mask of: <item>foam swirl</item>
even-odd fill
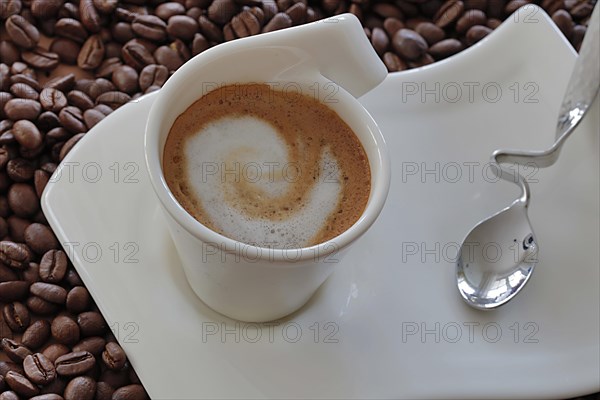
[[[298,94],[292,96],[271,90],[265,85],[239,85],[251,91],[236,91],[226,87],[210,93],[196,102],[177,119],[168,136],[164,158],[164,173],[169,187],[183,207],[201,222],[219,233],[245,243],[274,248],[296,248],[318,243],[336,236],[356,221],[364,208],[370,189],[370,173],[363,149],[352,131],[333,111],[317,101]]]

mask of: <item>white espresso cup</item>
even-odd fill
[[[212,309],[231,318],[251,322],[269,321],[288,315],[303,306],[332,272],[344,253],[374,222],[382,209],[388,193],[390,178],[390,163],[385,141],[376,123],[356,98],[364,94],[382,82],[388,72],[371,46],[358,19],[350,13],[284,30],[232,41],[207,50],[193,58],[175,72],[159,92],[150,112],[145,131],[145,153],[148,172],[155,192],[164,210],[170,232],[191,288]],[[248,245],[224,236],[210,229],[195,219],[179,204],[167,185],[162,171],[163,151],[170,129],[177,117],[202,96],[218,87],[238,83],[267,83],[275,89],[291,90],[316,96],[339,115],[355,133],[367,154],[371,173],[371,190],[366,207],[360,218],[348,229],[335,238],[313,246],[295,249],[264,248]]]

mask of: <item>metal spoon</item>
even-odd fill
[[[522,194],[510,206],[480,222],[472,229],[463,242],[457,260],[456,277],[459,291],[463,299],[471,306],[478,309],[493,309],[510,301],[524,286],[529,279],[537,262],[538,246],[527,212],[530,196],[529,184],[523,177],[506,168],[502,164],[515,163],[543,168],[554,164],[566,139],[570,136],[586,113],[594,100],[600,87],[600,7],[596,6],[592,16],[564,97],[557,124],[556,140],[553,146],[545,151],[526,151],[496,150],[491,157],[496,167],[494,171],[498,177],[520,185]]]

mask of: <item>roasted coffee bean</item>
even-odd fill
[[[155,14],[160,18],[166,21],[171,17],[175,15],[181,15],[185,14],[186,10],[185,6],[183,4],[176,2],[167,2],[161,4],[157,6],[155,10]]]
[[[89,82],[86,80],[85,84],[80,84],[83,80],[78,81],[76,87],[75,85],[75,90],[80,90],[87,94],[91,99],[96,100],[99,95],[106,92],[115,90],[114,85],[109,81],[103,78],[96,78],[98,79]]]
[[[22,344],[27,347],[31,349],[38,349],[49,339],[51,334],[50,329],[50,323],[45,320],[38,320],[30,325],[23,334],[22,339]]]
[[[442,59],[448,57],[461,51],[464,47],[460,41],[456,39],[446,39],[437,43],[430,47],[428,51],[430,55],[437,59]]]
[[[244,10],[239,14],[233,17],[230,24],[231,30],[236,38],[240,38],[258,34],[261,30],[261,24],[254,14],[249,10]],[[286,12],[290,17],[293,23],[294,18],[298,18],[294,14],[290,14],[290,8]],[[297,3],[297,5],[301,5],[305,8],[307,7],[302,3]]]
[[[13,281],[0,282],[0,302],[10,302],[24,299],[29,291],[30,283],[25,281],[11,280]]]
[[[91,299],[89,293],[85,287],[81,286],[74,286],[68,294],[66,302],[66,306],[68,310],[74,313],[78,313],[86,310],[89,306]]]
[[[440,28],[436,25],[430,22],[423,22],[416,25],[415,31],[421,35],[427,42],[430,46],[444,39],[445,38],[445,34],[444,30]]]
[[[30,400],[64,400],[64,399],[61,395],[55,394],[42,394],[31,398]]]
[[[147,65],[155,63],[155,60],[150,51],[144,46],[136,42],[130,41],[125,44],[122,48],[122,56],[125,63],[131,66],[137,70],[141,70],[143,68]]]
[[[37,395],[39,391],[38,387],[34,385],[31,381],[24,376],[14,371],[11,371],[6,374],[5,379],[7,384],[13,391],[22,396],[31,397]]]
[[[20,51],[12,42],[3,40],[0,43],[0,59],[8,65],[9,65],[20,60]]]
[[[119,22],[112,27],[112,33],[114,40],[120,43],[125,43],[135,37],[135,35],[131,27],[131,24],[124,22]]]
[[[54,17],[58,12],[63,4],[63,0],[32,0],[30,8],[33,16],[42,20],[46,20],[50,17]]]
[[[74,65],[77,63],[77,56],[81,49],[80,45],[76,42],[70,39],[64,38],[56,38],[52,43],[50,47],[50,51],[58,55],[60,61],[67,64]]]
[[[26,304],[29,310],[34,313],[40,315],[50,315],[55,313],[58,309],[58,305],[48,302],[36,296],[31,296],[26,299]]]
[[[44,110],[51,111],[57,113],[63,108],[67,106],[67,99],[63,92],[59,90],[52,88],[44,88],[40,94],[40,104]]]
[[[91,370],[95,364],[95,357],[90,353],[86,351],[81,351],[79,352],[72,352],[64,355],[56,359],[55,363],[56,370],[59,375],[66,376],[73,376],[82,375]]]
[[[11,130],[5,130],[0,136],[0,145],[13,144],[15,141],[14,136]],[[5,180],[1,186],[0,184],[0,191],[5,192],[7,187],[9,184],[9,182]],[[12,120],[11,123],[12,125]]]
[[[472,45],[476,43],[492,32],[492,29],[485,26],[479,25],[475,25],[468,30],[466,34],[466,41],[468,45]]]
[[[457,21],[456,24],[456,30],[459,34],[463,34],[471,27],[475,25],[481,25],[486,24],[487,18],[484,12],[480,10],[475,9],[471,10],[467,10]]]
[[[59,63],[59,56],[55,53],[47,51],[39,47],[37,47],[29,51],[24,51],[21,55],[22,59],[29,65],[40,70],[50,70],[56,67]]]
[[[21,303],[16,301],[11,303],[6,304],[3,309],[3,316],[6,323],[13,332],[24,332],[30,324],[30,315],[26,306]]]
[[[18,74],[13,74],[10,79],[10,83],[13,84],[20,83],[24,83],[30,86],[35,90],[39,92],[40,90],[40,86],[36,79],[38,79],[35,77],[25,73],[16,73]],[[16,63],[12,65],[16,65]]]
[[[199,27],[198,22],[194,19],[186,15],[174,15],[168,19],[168,23],[166,27],[167,33],[173,38],[178,38],[184,40],[191,40],[196,32],[197,32]],[[260,27],[257,28],[260,30]]]
[[[6,19],[11,16],[19,13],[22,8],[22,4],[21,0],[8,0],[0,2],[0,19]]]
[[[45,111],[41,113],[36,122],[37,126],[43,131],[47,131],[60,126],[60,121],[57,115],[50,111]],[[37,148],[31,149],[20,148],[22,156],[30,159],[35,157],[40,154],[40,152],[44,150],[43,145]]]
[[[88,129],[90,129],[103,119],[106,116],[99,111],[95,109],[89,109],[85,111],[83,115],[84,121]]]
[[[85,312],[78,315],[77,320],[82,336],[86,337],[89,336],[97,336],[101,335],[105,333],[107,328],[106,322],[100,313],[93,311]]]
[[[67,95],[67,99],[69,104],[78,108],[81,110],[86,110],[94,107],[94,103],[92,99],[85,93],[81,91],[77,90],[71,90]]]
[[[55,31],[56,35],[75,41],[77,43],[84,43],[88,36],[88,34],[81,22],[73,18],[60,18],[56,23],[55,27]]]
[[[125,365],[126,360],[126,356],[124,350],[116,342],[110,342],[106,344],[105,350],[102,353],[102,359],[107,368],[114,370],[118,370],[122,369]]]
[[[38,91],[33,88],[29,85],[25,83],[16,83],[11,85],[10,91],[15,97],[28,99],[35,100],[39,100],[39,95]]]
[[[207,14],[209,19],[214,22],[222,25],[230,21],[233,16],[237,13],[239,9],[237,5],[233,0],[214,0],[208,8],[208,12]]]
[[[198,19],[200,30],[203,35],[211,41],[219,43],[223,41],[224,39],[222,30],[213,22],[210,19],[203,15],[201,15]],[[286,18],[289,19],[289,16],[286,15]],[[290,22],[291,25],[291,19]]]
[[[16,75],[26,75],[33,79],[36,79],[36,74],[34,70],[32,69],[26,64],[22,62],[16,62],[11,65],[11,66],[10,70],[13,75],[11,79],[12,83],[16,83],[13,79],[15,74]]]
[[[62,344],[55,343],[50,345],[43,350],[42,354],[53,363],[60,357],[71,352],[68,347]]]
[[[114,390],[110,385],[105,382],[97,382],[96,391],[96,395],[95,399],[98,400],[112,400],[112,396],[114,392]]]
[[[11,94],[7,92],[0,92],[0,118],[5,118],[5,115],[4,108],[7,102],[13,98],[12,94]],[[4,120],[1,122],[7,121],[9,120]]]
[[[96,336],[92,336],[94,337],[89,337],[84,339],[77,344],[73,346],[73,351],[76,352],[86,351],[92,354],[97,357],[100,357],[105,348],[106,342],[102,337]]]
[[[149,87],[153,85],[161,86],[165,83],[168,78],[169,74],[168,69],[162,65],[153,64],[145,67],[141,72],[139,78],[139,84],[142,90],[144,91]]]
[[[437,12],[434,17],[433,20],[436,25],[441,28],[445,28],[449,26],[453,23],[463,14],[464,8],[464,3],[459,0],[447,0]]]
[[[40,277],[44,282],[53,283],[58,283],[63,279],[67,271],[68,265],[66,254],[61,250],[50,249],[45,252],[40,262]]]
[[[37,194],[40,199],[41,197],[43,192],[50,178],[49,174],[42,170],[36,170],[34,173],[34,185],[36,193]]]
[[[279,12],[263,27],[262,31],[263,33],[270,32],[290,27],[292,26],[292,20],[287,14]]]
[[[19,400],[19,396],[13,391],[5,391],[2,393],[0,393],[0,400]]]
[[[196,55],[204,51],[210,47],[209,43],[203,35],[199,33],[196,33],[193,40],[192,45],[192,55]]]
[[[137,384],[130,385],[124,386],[118,389],[113,393],[112,400],[144,400],[149,398],[142,385]]]
[[[57,77],[48,81],[43,87],[48,88],[59,90],[63,92],[63,93],[67,91],[72,90],[71,89],[75,83],[75,75],[71,73],[65,75]]]
[[[52,337],[59,343],[67,345],[71,345],[75,343],[79,340],[80,334],[79,327],[75,321],[67,316],[62,315],[55,317],[51,324],[51,329]]]
[[[35,163],[29,160],[22,158],[14,158],[8,162],[6,167],[6,171],[8,175],[13,181],[18,182],[25,182],[31,180],[35,171]]]
[[[26,148],[31,149],[38,148],[42,143],[43,139],[42,135],[35,125],[31,121],[25,120],[20,120],[15,122],[12,129],[13,134],[17,142],[22,146]]]
[[[512,14],[520,8],[532,2],[529,0],[512,0],[507,3],[505,7],[504,12],[507,16]]]
[[[285,13],[291,18],[293,26],[299,25],[305,23],[307,19],[307,13],[308,9],[307,5],[301,2],[298,2],[293,5],[285,10]],[[260,33],[260,23],[258,27]],[[249,14],[251,12],[248,10]],[[255,20],[258,22],[258,19]]]
[[[403,58],[407,60],[417,60],[424,54],[427,49],[427,43],[423,37],[413,30],[407,29],[400,29],[394,36],[392,42],[392,46],[395,52]]]
[[[48,251],[59,248],[59,243],[51,229],[45,225],[38,223],[33,223],[27,227],[24,233],[24,238],[26,243],[33,251],[39,255],[45,254]]]
[[[151,15],[138,15],[133,21],[131,25],[133,31],[138,35],[149,40],[157,41],[159,42],[165,40],[167,35],[166,30],[167,26],[165,22],[158,17]]]
[[[92,35],[85,41],[78,55],[77,60],[77,65],[81,68],[87,70],[91,70],[97,68],[102,62],[104,57],[105,51],[104,45],[102,40],[99,35]]]
[[[20,364],[23,362],[26,357],[32,354],[31,350],[22,344],[14,340],[7,338],[3,338],[0,342],[0,349],[14,362]]]
[[[577,50],[578,52],[584,37],[587,30],[586,26],[580,25],[575,25],[574,29],[573,30],[572,40],[571,41],[576,50]]]
[[[64,128],[73,133],[85,132],[87,129],[83,120],[83,115],[80,109],[76,107],[72,106],[67,106],[62,109],[59,114],[59,118]]]
[[[583,19],[591,15],[594,8],[594,3],[590,1],[582,0],[576,2],[572,7],[571,7],[569,11],[572,17],[579,19]]]
[[[7,101],[4,107],[4,112],[7,117],[13,120],[18,120],[25,119],[33,121],[38,117],[41,112],[41,107],[40,103],[34,100],[28,99],[13,98]]]
[[[157,62],[165,66],[170,71],[174,71],[178,69],[178,68],[187,60],[172,47],[174,46],[161,46],[157,48],[153,55]]]
[[[73,135],[72,134],[62,127],[57,127],[47,132],[46,136],[46,140],[49,146],[50,145],[55,144],[55,143],[67,140],[69,138]],[[48,173],[50,172],[46,171],[44,171]]]
[[[132,94],[138,91],[138,75],[137,71],[133,68],[127,65],[122,65],[115,69],[112,75],[112,81],[118,90],[130,94]]]
[[[26,357],[23,363],[23,366],[25,374],[29,380],[35,384],[42,385],[48,384],[56,378],[56,371],[52,362],[41,353],[35,353]]]
[[[571,15],[567,11],[563,10],[557,10],[552,16],[553,21],[558,27],[565,36],[569,39],[572,37],[574,24]]]
[[[383,56],[383,60],[389,72],[395,72],[405,70],[407,67],[405,62],[399,57],[394,53],[390,52],[386,52]]]
[[[96,100],[96,104],[103,104],[115,109],[121,106],[131,100],[131,97],[125,93],[116,91],[110,91],[112,92],[107,92],[100,95]]]
[[[39,41],[40,37],[39,31],[28,21],[20,15],[11,15],[5,22],[6,31],[8,35],[15,44],[26,49],[30,49],[35,47]]]
[[[92,378],[85,376],[80,376],[72,379],[67,385],[65,389],[64,396],[64,400],[93,400],[96,394],[96,382]]]
[[[371,43],[376,52],[381,56],[387,51],[390,42],[388,37],[386,33],[383,29],[377,27],[372,30],[371,37]]]
[[[45,300],[52,303],[61,305],[65,303],[67,295],[67,291],[62,287],[58,285],[44,282],[36,282],[31,285],[30,290],[32,294]]]
[[[118,5],[118,1],[116,0],[93,0],[93,3],[96,8],[99,12],[104,14],[108,14],[112,13],[116,9]]]
[[[0,261],[12,268],[21,269],[26,269],[31,259],[32,254],[30,249],[26,245],[5,240],[0,242]],[[10,200],[9,205],[10,207]]]
[[[66,142],[64,144],[60,150],[59,157],[59,159],[61,162],[70,151],[78,142],[85,134],[86,133],[79,133],[81,134],[77,134],[72,137]]]
[[[26,217],[34,215],[39,209],[39,200],[33,187],[29,185],[21,183],[15,183],[10,188],[8,194],[8,202],[10,207],[14,214],[20,217]]]
[[[86,29],[90,32],[96,33],[100,31],[101,27],[101,20],[99,15],[94,5],[92,0],[79,0],[79,11],[81,22]]]

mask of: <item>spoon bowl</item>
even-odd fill
[[[527,209],[521,200],[516,200],[513,204],[479,223],[464,240],[457,262],[457,278],[459,291],[464,300],[477,309],[488,309],[497,307],[509,301],[528,281],[537,262],[538,246],[527,213]]]

